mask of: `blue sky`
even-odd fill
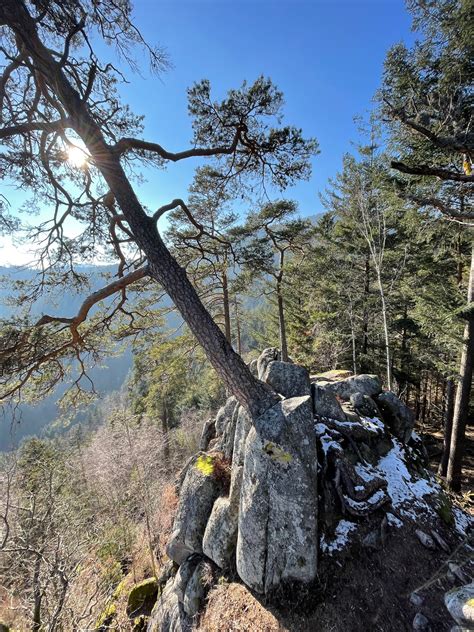
[[[186,149],[192,135],[186,108],[186,88],[196,80],[208,77],[217,95],[224,95],[228,88],[239,86],[244,79],[250,82],[260,75],[270,76],[285,95],[285,113],[287,122],[302,127],[305,134],[319,139],[321,154],[315,158],[313,176],[310,182],[301,184],[285,193],[299,201],[302,215],[314,214],[321,208],[317,192],[324,189],[327,179],[340,169],[343,152],[351,151],[351,142],[358,136],[353,116],[368,113],[373,95],[380,83],[383,62],[387,49],[399,40],[411,40],[410,19],[402,0],[253,0],[182,0],[166,1],[137,0],[135,6],[136,20],[146,38],[166,47],[174,67],[157,82],[135,77],[125,92],[130,103],[146,115],[146,135],[173,150]],[[196,162],[170,166],[165,173],[156,174],[143,190],[149,203],[160,204],[183,195],[192,177]]]
[[[173,67],[158,79],[143,71],[143,77],[126,72],[131,83],[122,88],[124,99],[138,113],[145,114],[145,138],[156,141],[173,151],[189,147],[191,124],[187,114],[186,88],[204,77],[210,80],[216,96],[224,96],[227,89],[239,86],[244,79],[251,82],[260,75],[270,76],[285,95],[285,121],[302,128],[305,135],[318,138],[321,152],[314,160],[312,179],[286,191],[285,195],[298,201],[302,215],[313,215],[322,209],[317,194],[324,190],[327,180],[340,169],[343,153],[352,150],[351,141],[358,139],[354,116],[367,114],[372,105],[373,95],[380,84],[383,62],[387,49],[399,40],[412,41],[410,18],[402,0],[135,0],[135,21],[147,40],[162,45],[167,51]],[[196,166],[200,163],[196,160],[169,166],[166,171],[146,172],[147,182],[139,188],[140,197],[152,209],[177,197],[185,197]],[[11,251],[5,243],[0,263],[10,263]]]

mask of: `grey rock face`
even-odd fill
[[[474,582],[471,583],[461,587],[452,589],[445,594],[445,604],[450,614],[459,626],[469,629],[474,629]]]
[[[232,454],[234,440],[235,428],[239,406],[235,397],[230,397],[222,408],[218,412],[215,424],[217,440],[215,445],[215,449],[222,451],[229,460]]]
[[[245,409],[240,406],[238,412],[236,422],[234,437],[234,442],[232,456],[232,468],[243,466],[244,462],[245,448],[245,441],[252,425],[251,418]]]
[[[308,396],[282,400],[257,420],[247,436],[238,525],[237,554],[237,571],[244,582],[259,593],[270,593],[282,582],[289,579],[308,583],[315,578],[317,565],[317,458],[311,401]]]
[[[147,632],[188,632],[192,626],[192,618],[197,612],[205,589],[202,577],[205,563],[199,555],[191,555],[181,565],[175,577],[169,579],[153,610],[152,615],[147,628]]]
[[[405,405],[393,392],[388,391],[379,395],[376,400],[381,409],[384,420],[386,422],[394,436],[406,443],[409,439],[413,430],[415,422],[415,416],[412,410]]]
[[[379,394],[381,392],[382,388],[381,382],[378,376],[369,374],[360,374],[360,375],[349,377],[343,380],[327,382],[321,382],[321,384],[346,401],[349,400],[351,395],[358,393],[372,397]]]
[[[207,476],[197,468],[196,464],[201,452],[188,467],[180,492],[179,503],[171,537],[167,547],[167,555],[178,564],[182,564],[192,553],[202,553],[202,538],[214,503],[220,492],[219,483],[211,476]]]
[[[330,390],[316,383],[311,383],[311,390],[314,414],[320,417],[341,420],[339,421],[344,421],[346,417],[334,393]]]
[[[204,534],[202,547],[204,554],[217,564],[220,568],[226,568],[229,564],[234,555],[237,541],[238,523],[238,516],[243,467],[241,466],[232,470],[232,478],[230,492],[228,497],[219,497],[215,502]]]
[[[191,629],[191,620],[186,614],[183,605],[180,601],[174,589],[174,578],[167,581],[167,583],[162,593],[159,597],[153,609],[152,614],[147,627],[147,632],[189,632]]]
[[[272,361],[267,364],[261,379],[267,383],[278,393],[288,398],[300,396],[310,395],[311,391],[309,375],[308,371],[303,367],[288,362]]]
[[[359,392],[351,395],[350,397],[350,401],[356,413],[365,417],[375,418],[380,418],[381,414],[379,409],[377,405],[372,398],[365,394]]]
[[[259,379],[263,379],[263,376],[266,370],[267,366],[270,362],[279,360],[281,355],[279,349],[275,348],[267,348],[262,352],[257,360],[257,374]]]
[[[251,361],[248,366],[249,366],[250,371],[254,376],[258,377],[258,370],[257,363],[257,359],[255,359]]]
[[[203,427],[200,439],[199,449],[202,451],[206,451],[208,449],[210,441],[216,436],[216,432],[215,421],[212,419],[208,419],[205,423]]]
[[[198,612],[204,596],[206,588],[204,581],[204,576],[206,569],[206,562],[200,561],[197,565],[187,584],[184,592],[183,605],[184,610],[189,617],[194,617]]]

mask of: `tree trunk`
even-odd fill
[[[162,404],[163,408],[162,413],[162,428],[164,443],[163,450],[163,454],[167,469],[170,465],[170,457],[169,434],[169,419],[168,408],[166,398],[163,398],[163,402]]]
[[[446,381],[446,386],[444,402],[444,426],[443,449],[442,457],[439,465],[438,472],[439,476],[446,478],[450,450],[452,429],[454,406],[455,384],[453,378],[449,377]]]
[[[286,330],[283,298],[281,292],[281,283],[278,281],[277,288],[278,317],[279,319],[279,332],[280,342],[281,360],[284,362],[288,362],[288,354],[286,334]]]
[[[238,300],[236,295],[234,295],[234,299],[235,321],[236,328],[237,344],[237,351],[240,356],[242,354],[241,335],[240,319],[238,307]]]
[[[33,589],[34,601],[32,619],[32,632],[40,632],[42,625],[41,618],[42,594],[40,582],[41,554],[37,553],[35,557],[33,577]]]
[[[0,12],[4,23],[11,27],[22,44],[25,53],[30,56],[36,69],[59,100],[72,122],[73,127],[85,144],[95,164],[102,174],[124,216],[137,243],[147,257],[151,276],[165,289],[206,354],[210,362],[225,385],[254,418],[259,416],[278,401],[277,395],[266,385],[253,376],[241,357],[233,351],[231,346],[204,306],[184,271],[170,253],[157,230],[156,223],[144,211],[120,163],[120,158],[106,142],[99,126],[91,116],[86,104],[69,82],[57,61],[39,39],[35,23],[22,0],[3,0]]]
[[[383,287],[380,270],[377,270],[377,278],[379,289],[382,307],[382,313],[385,345],[387,385],[388,390],[392,390],[392,376],[391,357],[389,335],[388,327],[387,310],[385,297],[385,293]]]
[[[288,362],[288,354],[286,334],[286,327],[284,309],[284,305],[282,293],[282,285],[284,270],[284,266],[285,250],[281,248],[280,253],[279,271],[276,277],[276,288],[278,309],[279,329],[281,360],[284,362]]]
[[[368,254],[367,255],[365,261],[364,297],[363,325],[362,348],[362,353],[364,365],[367,363],[368,345],[368,331],[369,313],[368,302],[370,290],[370,258]]]
[[[459,375],[457,381],[456,397],[454,407],[450,452],[447,473],[447,484],[450,489],[457,492],[461,490],[462,462],[464,453],[465,433],[466,423],[469,411],[469,402],[472,386],[474,354],[474,316],[473,312],[474,294],[474,241],[472,247],[467,303],[470,309],[464,331],[463,346],[461,357]]]
[[[227,273],[224,269],[222,277],[223,303],[224,320],[225,328],[225,335],[227,340],[231,345],[232,341],[231,328],[230,305]]]

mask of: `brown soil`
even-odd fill
[[[411,631],[415,614],[421,611],[430,620],[432,632],[448,632],[454,624],[444,605],[443,593],[454,586],[446,577],[448,555],[424,548],[417,540],[413,527],[392,531],[386,547],[378,551],[369,551],[356,545],[347,551],[345,557],[321,563],[320,572],[326,583],[307,595],[306,604],[282,610],[265,603],[240,583],[220,584],[211,591],[206,609],[197,628],[202,632],[332,632],[394,632]],[[422,606],[417,608],[410,601],[410,594],[417,590],[424,600]],[[457,543],[444,530],[443,535],[454,550]],[[459,557],[465,553],[463,546],[454,557],[460,561]]]

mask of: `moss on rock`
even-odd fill
[[[149,609],[151,612],[152,607],[156,600],[158,592],[158,586],[156,578],[152,577],[144,580],[141,582],[133,586],[129,594],[127,608],[127,613],[130,615],[134,615],[144,608]]]

